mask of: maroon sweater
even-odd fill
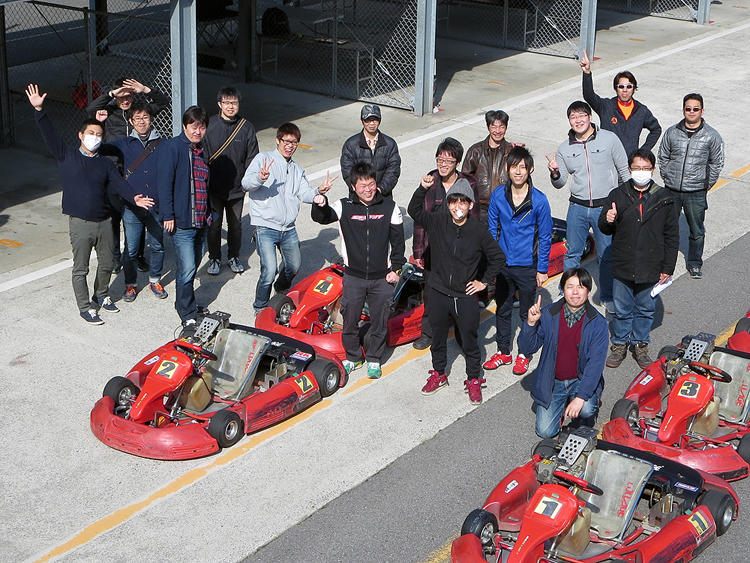
[[[578,377],[577,364],[578,366],[579,353],[578,349],[581,339],[581,334],[583,323],[583,318],[569,328],[566,321],[564,313],[561,312],[560,319],[555,378],[558,380],[570,380]]]

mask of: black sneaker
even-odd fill
[[[413,348],[419,350],[425,350],[431,346],[431,337],[424,335],[422,335],[419,339],[413,342]]]
[[[701,279],[702,277],[702,272],[700,268],[690,268],[688,271],[691,278],[696,279]]]
[[[146,260],[144,256],[139,256],[137,260],[137,269],[141,272],[148,272],[150,269],[150,267]]]
[[[188,319],[182,322],[182,329],[180,334],[180,338],[188,338],[194,336],[195,333],[198,327],[196,319]]]
[[[90,310],[80,313],[81,318],[91,325],[101,325],[105,323],[98,315],[97,311],[94,309],[90,309]]]
[[[115,275],[119,273],[122,268],[121,262],[117,261],[114,266],[112,272],[113,275]]]
[[[99,301],[96,297],[92,297],[92,301],[96,304],[102,309],[106,311],[111,313],[115,313],[119,312],[119,308],[112,302],[110,297],[108,295]]]

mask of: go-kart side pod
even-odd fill
[[[640,415],[646,418],[652,418],[656,416],[661,412],[662,404],[662,391],[667,388],[667,382],[663,367],[664,362],[661,358],[642,371],[633,381],[627,389],[623,396],[627,399],[631,400],[637,404]]]

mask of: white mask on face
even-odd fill
[[[87,150],[93,152],[97,150],[101,144],[102,138],[95,135],[84,135],[83,143]]]
[[[648,185],[652,178],[652,172],[645,170],[636,170],[631,172],[631,177],[634,183],[639,186],[643,186]]]

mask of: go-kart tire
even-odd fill
[[[716,531],[718,537],[722,535],[730,528],[736,509],[735,502],[731,495],[717,490],[708,490],[701,498],[700,503],[708,508],[714,519],[716,524]]]
[[[639,412],[638,404],[629,399],[621,398],[615,404],[611,413],[610,420],[613,420],[617,418],[624,418],[632,428],[638,428]]]
[[[672,345],[668,345],[661,348],[658,354],[657,358],[665,357],[667,361],[679,359],[681,355],[681,350],[679,347]]]
[[[746,332],[750,333],[750,318],[744,317],[738,321],[733,334],[736,334],[740,332]]]
[[[542,456],[543,458],[548,459],[552,457],[556,453],[557,449],[558,441],[553,438],[544,438],[535,445],[532,450],[532,456],[537,454]]]
[[[119,412],[117,416],[126,416],[130,409],[132,403],[131,399],[137,397],[139,393],[137,386],[130,380],[120,376],[115,376],[105,386],[102,396],[111,398],[114,402],[116,407],[126,407],[124,411]]]
[[[244,423],[237,413],[228,409],[224,409],[217,412],[211,418],[207,430],[208,434],[217,441],[221,448],[227,448],[232,446],[238,442],[244,435]]]
[[[495,532],[499,529],[497,519],[494,514],[482,509],[475,509],[468,515],[463,524],[461,531],[461,535],[471,534],[475,535],[479,538],[483,545],[487,546],[492,545]]]
[[[320,358],[312,361],[308,368],[313,374],[319,387],[320,391],[322,397],[327,397],[333,395],[338,389],[341,375],[339,369],[335,363]]]
[[[286,295],[282,294],[276,294],[268,301],[268,307],[272,307],[276,313],[276,320],[278,324],[288,325],[291,316],[296,308],[292,299]]]
[[[737,452],[743,460],[750,464],[750,434],[745,434],[740,440],[737,448]]]

